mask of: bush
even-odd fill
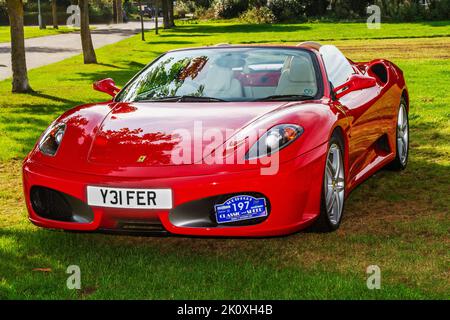
[[[113,20],[112,13],[112,5],[107,1],[100,1],[96,0],[89,4],[89,22],[93,24],[96,23],[109,23]],[[27,1],[24,5],[24,25],[38,25],[38,12],[37,1]],[[57,16],[59,25],[65,25],[69,15],[66,11],[68,4],[69,6],[71,1],[61,0],[58,1]],[[45,25],[50,26],[52,25],[52,17],[51,6],[49,2],[41,1],[41,12],[43,21]],[[4,24],[3,23],[1,6],[0,9],[0,25]],[[9,23],[5,8],[5,24]]]
[[[207,20],[214,19],[215,17],[215,11],[213,7],[209,8],[199,7],[197,7],[194,14],[194,17],[201,20]]]
[[[419,13],[420,9],[419,5],[418,5],[414,3],[403,3],[405,4],[400,4],[398,12],[398,19],[399,17],[401,21],[406,21],[410,22],[415,20],[419,18],[421,16]]]
[[[89,23],[110,23],[113,19],[112,8],[112,4],[100,2],[101,3],[90,3],[89,8]]]
[[[430,18],[434,20],[450,20],[450,0],[435,0],[431,2],[430,11]]]
[[[268,3],[269,8],[273,13],[277,21],[299,21],[306,20],[305,13],[305,0],[269,0]]]
[[[244,22],[254,24],[270,24],[275,22],[276,21],[275,16],[271,10],[267,7],[262,7],[258,8],[254,7],[254,8],[249,9],[240,16],[240,19]]]
[[[194,13],[196,10],[196,5],[194,1],[176,1],[175,8],[174,6],[174,11],[175,17],[180,18],[184,18],[187,13]]]
[[[8,25],[9,23],[9,19],[8,14],[6,8],[6,4],[4,5],[0,3],[0,25]]]
[[[354,20],[360,18],[366,18],[367,16],[366,10],[367,4],[362,1],[348,0],[337,0],[332,4],[332,9],[329,13],[330,16],[336,19],[342,20]],[[380,4],[374,3],[378,5]],[[382,13],[384,9],[383,7]]]
[[[214,10],[216,19],[217,18],[233,18],[237,17],[248,8],[248,0],[215,0],[214,5]]]

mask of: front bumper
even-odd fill
[[[28,158],[23,165],[23,180],[25,197],[30,221],[40,227],[79,231],[124,231],[124,225],[142,225],[150,231],[166,231],[173,234],[197,236],[234,236],[243,237],[274,236],[292,233],[310,225],[320,212],[323,168],[325,163],[326,144],[292,160],[280,164],[279,172],[274,175],[261,175],[259,170],[245,170],[238,172],[223,172],[212,175],[193,175],[181,177],[161,178],[129,178],[78,173],[71,171],[58,169],[34,162]],[[92,221],[87,223],[60,221],[42,217],[35,212],[30,200],[30,193],[33,186],[45,187],[62,192],[85,203],[87,199],[86,190],[88,185],[128,188],[171,188],[173,193],[173,210],[186,203],[220,195],[247,193],[259,193],[269,199],[271,208],[269,216],[262,222],[251,225],[219,225],[203,227],[180,226],[171,222],[171,210],[118,209],[114,208],[91,207],[93,214]],[[150,227],[161,225],[161,230]]]

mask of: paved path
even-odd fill
[[[56,62],[63,60],[78,54],[82,53],[81,40],[79,32],[70,33],[26,39],[25,42],[27,66],[28,70]],[[140,32],[140,22],[130,22],[125,24],[97,25],[93,25],[96,29],[91,31],[94,47],[97,48],[120,41],[133,35]],[[12,77],[11,65],[10,43],[0,43],[0,80]],[[154,27],[154,22],[145,21],[144,27],[147,30]]]

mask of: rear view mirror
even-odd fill
[[[115,84],[115,83],[112,78],[107,78],[94,82],[93,86],[94,90],[95,90],[106,93],[113,97],[117,96],[116,95],[120,90]]]
[[[355,74],[353,74],[346,83],[335,88],[334,87],[334,92],[337,99],[338,97],[338,99],[347,94],[351,92],[368,88],[374,87],[377,83],[375,78],[367,76]]]

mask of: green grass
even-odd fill
[[[197,36],[204,38],[201,42],[209,43],[209,38],[215,42],[217,38],[229,43],[272,43],[289,42],[342,40],[375,39],[389,39],[410,38],[450,36],[450,21],[442,21],[415,23],[381,23],[381,29],[368,29],[366,24],[360,23],[314,23],[292,24],[279,24],[258,26],[247,24],[223,21],[218,21],[213,23],[209,22],[188,21],[186,22],[180,22],[182,27],[167,35],[169,39],[177,35],[188,35],[187,42],[198,43],[199,41],[193,38]]]
[[[224,23],[210,24],[185,24],[172,31],[163,31],[159,37],[147,32],[147,42],[141,42],[137,36],[97,51],[100,65],[83,65],[80,56],[30,71],[29,77],[36,94],[12,95],[9,80],[0,82],[0,209],[0,298],[41,299],[149,298],[154,299],[234,298],[263,299],[267,298],[310,299],[318,298],[371,299],[448,299],[450,295],[449,278],[449,232],[450,228],[448,187],[450,179],[450,96],[447,91],[450,80],[450,40],[448,24],[383,24],[379,31],[367,30],[364,24],[343,24],[338,27],[328,24],[253,26]],[[174,48],[223,42],[288,43],[326,38],[340,47],[351,59],[360,60],[382,57],[392,60],[404,70],[410,92],[411,155],[408,169],[400,173],[381,171],[355,190],[348,199],[342,228],[331,234],[300,233],[286,237],[267,239],[221,239],[132,237],[54,232],[34,227],[27,221],[20,180],[20,162],[45,127],[62,112],[79,103],[104,100],[107,96],[91,89],[91,83],[99,78],[112,77],[121,86],[138,70],[162,52]],[[73,264],[80,265],[82,274],[82,291],[66,290],[66,267]],[[378,264],[382,271],[382,290],[366,289],[366,266]],[[51,272],[32,271],[36,268],[50,268]],[[395,36],[400,39],[377,40]]]
[[[60,34],[66,33],[75,31],[73,30],[75,29],[64,26],[60,26],[59,29],[53,29],[51,26],[41,30],[38,26],[24,26],[24,32],[25,38],[32,38]],[[5,42],[10,42],[11,38],[10,37],[10,26],[0,26],[0,43]]]

